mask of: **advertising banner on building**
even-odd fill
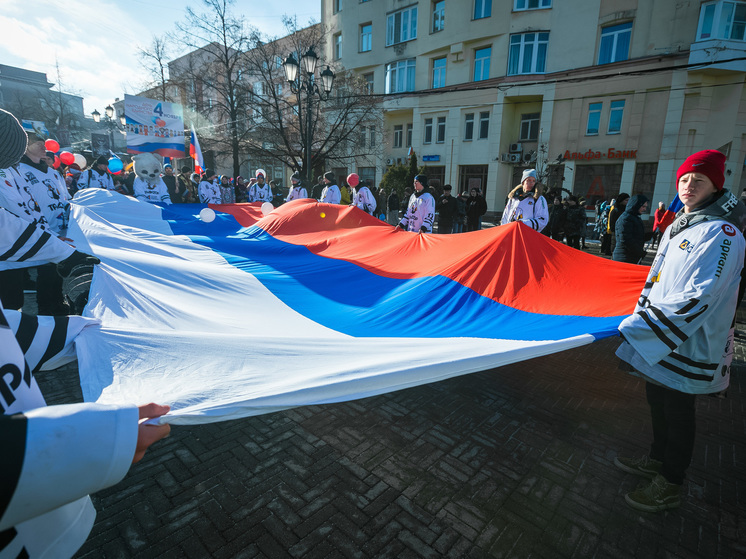
[[[183,110],[181,105],[137,96],[125,95],[125,110],[127,141],[127,152],[133,154],[151,152],[156,153],[164,157],[177,158],[185,158],[184,145],[184,133]]]

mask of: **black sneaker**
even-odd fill
[[[651,482],[625,495],[625,500],[631,508],[647,512],[656,512],[679,507],[681,502],[681,486],[667,481],[662,475],[658,474],[653,478]]]

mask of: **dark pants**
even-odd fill
[[[670,483],[682,485],[686,470],[691,462],[693,451],[696,427],[695,416],[695,395],[684,393],[651,383],[647,381],[646,386],[647,401],[650,407],[653,432],[653,440],[650,451],[650,458],[663,462],[661,473]]]
[[[567,238],[567,245],[573,248],[580,249],[580,236],[578,235],[568,235]]]
[[[611,246],[611,234],[607,232],[602,234],[601,239],[601,246],[600,253],[607,255],[612,255]]]
[[[13,269],[0,272],[0,299],[4,308],[13,310],[22,309],[24,302],[24,281],[25,269],[21,268],[17,269]]]
[[[442,218],[439,222],[438,231],[439,234],[451,234],[453,229],[453,224],[452,220],[442,220]]]
[[[57,265],[53,263],[42,265],[37,267],[37,306],[39,315],[58,316],[62,316],[70,314],[70,310],[65,301],[63,290],[63,279],[57,272]]]

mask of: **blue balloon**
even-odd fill
[[[112,173],[117,173],[123,170],[123,164],[122,160],[118,158],[113,157],[108,160],[108,170]]]

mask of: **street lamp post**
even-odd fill
[[[115,145],[113,131],[115,129],[119,129],[119,126],[114,118],[114,108],[110,105],[105,106],[104,124],[106,125],[111,143],[110,148],[112,152],[115,151]],[[91,113],[95,123],[101,123],[101,113],[94,109],[95,110]],[[126,121],[123,113],[117,116],[121,123],[122,129],[125,125]]]
[[[311,145],[312,141],[311,128],[311,118],[314,95],[318,95],[320,100],[327,100],[330,95],[335,77],[335,73],[327,66],[325,70],[320,73],[322,88],[318,87],[314,78],[318,57],[312,47],[301,57],[300,65],[291,53],[283,63],[284,71],[292,92],[296,94],[299,106],[302,102],[302,91],[306,91],[306,137],[304,159],[304,168],[309,187],[312,183],[312,164]]]

